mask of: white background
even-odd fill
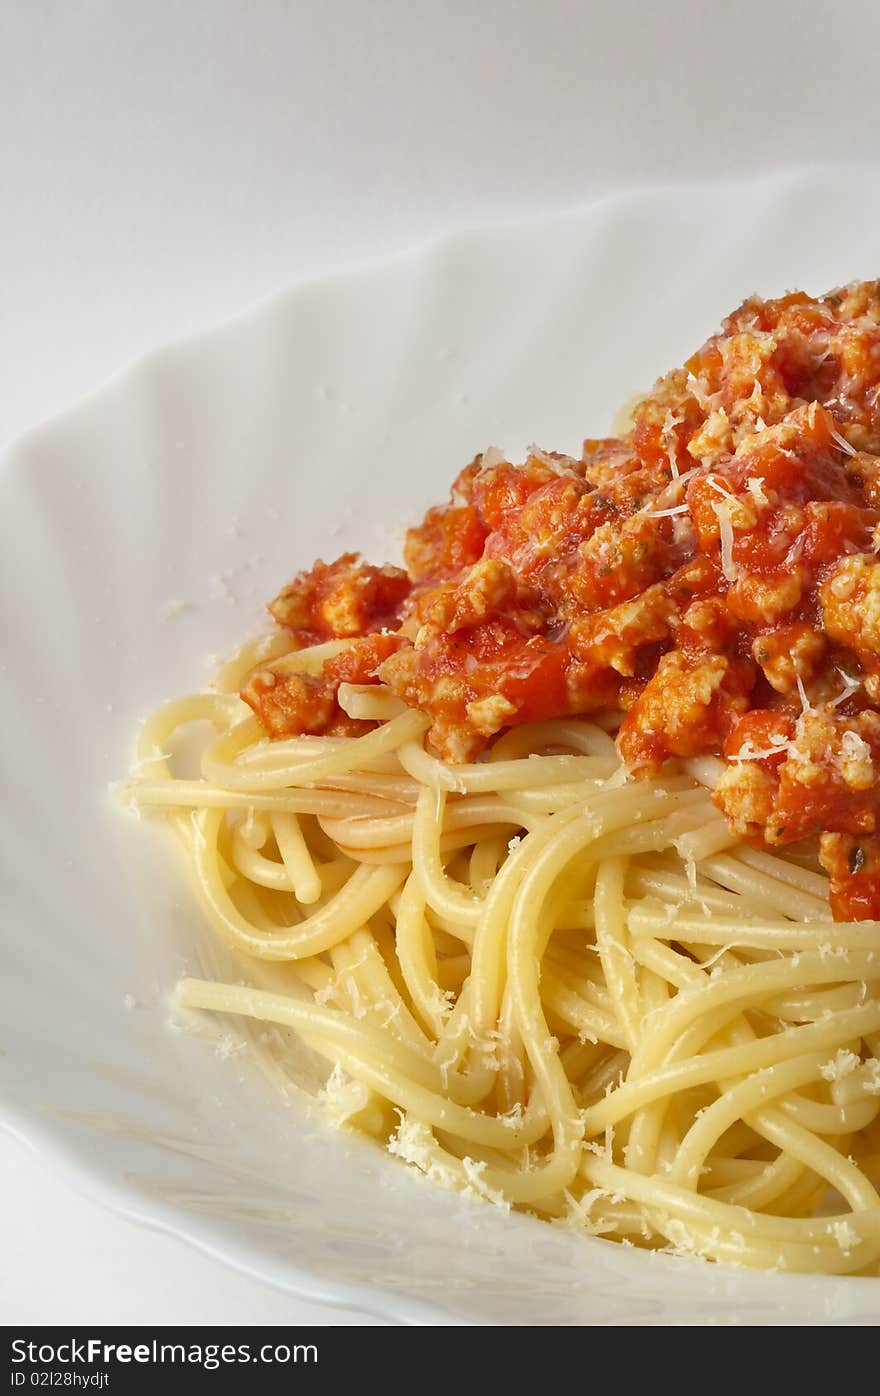
[[[820,0],[393,0],[0,0],[0,444],[73,401],[121,365],[161,342],[211,325],[294,280],[382,254],[454,225],[572,204],[621,185],[874,158],[880,141],[880,7],[872,0],[835,6]],[[62,1180],[0,1133],[0,1321],[56,1323],[360,1323],[372,1321],[286,1296],[234,1273],[166,1237],[138,1230],[69,1192]],[[730,219],[748,222],[748,208],[730,208]],[[853,207],[840,209],[841,220],[860,217]]]

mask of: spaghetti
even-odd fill
[[[826,880],[800,847],[785,856],[755,851],[740,842],[711,805],[709,789],[720,764],[707,758],[648,779],[627,779],[609,732],[580,718],[523,726],[497,740],[483,761],[450,768],[427,755],[421,740],[428,721],[378,686],[341,689],[343,710],[380,724],[363,736],[267,742],[236,691],[257,657],[253,645],[223,671],[215,692],[172,702],[144,725],[130,798],[139,809],[160,809],[184,844],[201,903],[218,934],[251,965],[263,988],[185,979],[177,990],[181,1006],[255,1018],[291,1029],[333,1065],[325,1100],[334,1118],[371,1135],[436,1181],[605,1237],[746,1265],[832,1273],[875,1273],[880,1257],[880,926],[829,921]],[[175,778],[167,749],[178,727],[208,721],[215,729],[197,780]],[[286,655],[291,667],[314,665],[313,650]]]
[[[247,984],[184,979],[179,1004],[286,1028],[291,1073],[302,1041],[329,1065],[322,1099],[331,1117],[369,1135],[431,1179],[598,1237],[748,1266],[825,1273],[880,1273],[880,796],[875,778],[880,732],[880,282],[827,295],[747,302],[687,365],[659,382],[621,438],[586,442],[581,461],[533,449],[520,467],[489,451],[461,472],[449,501],[408,533],[404,569],[366,564],[351,554],[298,575],[270,606],[278,632],[249,644],[220,671],[212,691],[168,703],[145,723],[127,796],[138,809],[159,811],[181,839],[200,900],[215,930],[246,967]],[[180,773],[173,751],[181,729],[209,725],[197,779]]]

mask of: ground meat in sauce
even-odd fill
[[[376,681],[378,666],[404,643],[400,636],[392,633],[371,635],[355,638],[343,651],[324,661],[319,674],[290,672],[281,667],[260,669],[249,677],[240,695],[249,704],[270,738],[277,739],[306,734],[313,735],[355,736],[370,730],[376,723],[351,718],[340,708],[337,698],[340,683],[367,684]]]
[[[300,572],[269,605],[268,610],[278,625],[290,631],[299,646],[314,644],[331,639],[357,637],[385,629],[398,630],[411,587],[409,575],[398,567],[387,565],[378,567],[364,562],[352,553],[346,553],[329,565],[319,560],[311,570]]]
[[[880,470],[880,282],[867,282],[815,299],[802,293],[745,302],[685,365],[667,375],[634,411],[631,431],[620,438],[585,441],[581,460],[534,450],[522,465],[479,456],[460,472],[447,504],[434,507],[406,537],[406,570],[372,567],[351,554],[298,575],[269,608],[299,645],[359,636],[346,672],[357,682],[381,681],[433,720],[427,739],[436,754],[454,763],[475,758],[499,732],[520,722],[615,707],[624,711],[618,744],[633,771],[656,771],[669,757],[721,752],[728,764],[715,798],[736,832],[772,847],[821,833],[820,856],[832,879],[832,905],[836,917],[880,916],[880,835],[874,773],[880,750]],[[253,676],[243,692],[271,737],[352,729],[335,699],[343,675],[333,659],[315,679],[268,670]]]

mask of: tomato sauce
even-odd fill
[[[533,449],[519,466],[492,452],[476,458],[457,476],[448,504],[433,507],[407,537],[403,569],[371,566],[351,554],[298,575],[269,608],[299,646],[334,637],[354,640],[351,664],[359,682],[381,681],[432,719],[427,741],[439,756],[454,763],[475,758],[498,733],[521,722],[612,709],[622,713],[617,744],[633,772],[656,771],[668,758],[717,753],[727,762],[715,799],[742,837],[773,846],[820,834],[820,855],[831,876],[835,916],[880,916],[880,797],[874,794],[880,738],[880,283],[868,281],[814,299],[802,293],[744,303],[684,366],[667,374],[635,409],[630,430],[619,437],[587,440],[578,459]],[[341,677],[333,660],[315,681],[268,670],[252,677],[243,694],[273,738],[303,732],[348,730],[334,695]]]

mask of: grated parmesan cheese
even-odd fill
[[[510,1212],[510,1204],[501,1191],[492,1187],[486,1182],[484,1175],[488,1166],[485,1161],[477,1161],[467,1156],[462,1159],[462,1166],[473,1191],[505,1212]]]
[[[768,759],[783,754],[789,754],[793,747],[793,743],[787,739],[765,748],[755,748],[751,741],[747,739],[733,759],[738,765],[744,761]]]
[[[671,517],[688,513],[689,506],[683,503],[669,508],[652,511],[647,511],[646,516],[656,518]]]
[[[801,717],[813,712],[814,710],[808,699],[801,675],[798,673],[796,676],[796,682],[798,691],[802,706]]]
[[[337,1127],[343,1126],[354,1116],[364,1109],[369,1100],[369,1092],[366,1086],[349,1078],[336,1062],[318,1098],[330,1123]]]
[[[839,448],[852,457],[856,456],[858,453],[844,437],[835,428],[831,428],[830,431],[831,438],[835,441]]]
[[[830,702],[829,706],[836,708],[859,690],[862,686],[862,680],[849,675],[841,668],[837,667],[837,672],[843,681],[845,686],[843,691],[834,699]]]
[[[737,581],[740,574],[733,557],[734,532],[729,507],[725,502],[717,501],[712,503],[712,508],[718,521],[720,536],[722,570],[725,577],[729,582],[733,583]]]
[[[737,505],[738,501],[734,495],[723,487],[711,476],[706,476],[706,483],[718,493],[731,503]]]
[[[756,477],[749,477],[746,481],[746,487],[758,506],[762,508],[769,507],[770,501],[764,489],[763,481]]]
[[[836,1082],[848,1075],[860,1065],[860,1058],[850,1050],[841,1048],[828,1062],[819,1067],[820,1074],[827,1082]]]
[[[873,1096],[880,1095],[880,1059],[873,1057],[867,1059],[864,1065],[865,1078],[862,1084],[865,1094]]]
[[[834,1239],[841,1250],[847,1253],[860,1243],[861,1237],[848,1221],[844,1220],[829,1223],[828,1232]]]

